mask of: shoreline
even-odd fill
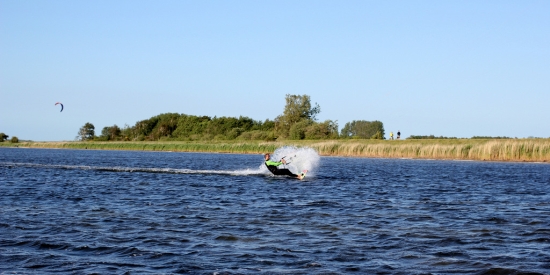
[[[531,162],[550,163],[550,139],[495,139],[481,140],[469,139],[393,140],[367,140],[351,139],[349,140],[320,140],[278,141],[269,142],[263,141],[163,141],[112,141],[108,142],[84,141],[41,142],[25,141],[17,143],[1,142],[0,148],[14,147],[21,148],[114,150],[182,152],[261,154],[274,151],[278,148],[286,146],[299,147],[309,147],[314,149],[322,156],[348,157],[418,159],[451,160],[524,162]]]

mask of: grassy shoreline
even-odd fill
[[[4,142],[0,143],[0,147],[43,148],[114,150],[162,151],[185,152],[240,153],[247,154],[259,154],[267,152],[272,152],[282,146],[309,147],[314,149],[322,156],[363,157],[370,158],[407,158],[430,159],[478,160],[483,161],[550,162],[550,139],[495,139],[491,140],[479,139],[464,139],[398,140],[353,140],[312,140],[268,142],[262,141],[217,141],[187,142],[181,141],[135,142],[79,142],[75,141],[53,142],[26,142],[14,143]]]

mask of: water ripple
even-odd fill
[[[160,273],[225,274],[550,274],[550,171],[547,164],[470,162],[337,158],[322,158],[320,166],[303,181],[270,176],[262,163],[262,156],[249,155],[21,149],[0,149],[0,273],[35,273],[156,274]]]

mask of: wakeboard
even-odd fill
[[[303,180],[305,177],[308,171],[309,170],[303,170],[301,174],[301,176],[300,180]]]

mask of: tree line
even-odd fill
[[[9,135],[4,134],[6,133],[0,132],[0,142],[4,142],[4,141],[8,140],[9,137]],[[18,137],[14,136],[9,140],[12,143],[18,143],[19,141]]]
[[[321,110],[317,103],[313,104],[309,95],[293,95],[287,94],[285,98],[286,102],[283,113],[272,120],[268,118],[264,121],[256,120],[243,116],[237,117],[214,117],[172,113],[165,113],[137,122],[132,126],[126,125],[122,128],[116,125],[104,127],[98,136],[92,123],[88,122],[81,127],[76,138],[78,140],[115,141],[147,141],[170,140],[192,141],[199,140],[263,140],[270,141],[278,139],[288,139],[292,140],[313,139],[362,138],[384,139],[384,130],[382,122],[359,120],[347,123],[339,134],[337,121],[327,120],[321,122],[317,121],[317,116]]]

